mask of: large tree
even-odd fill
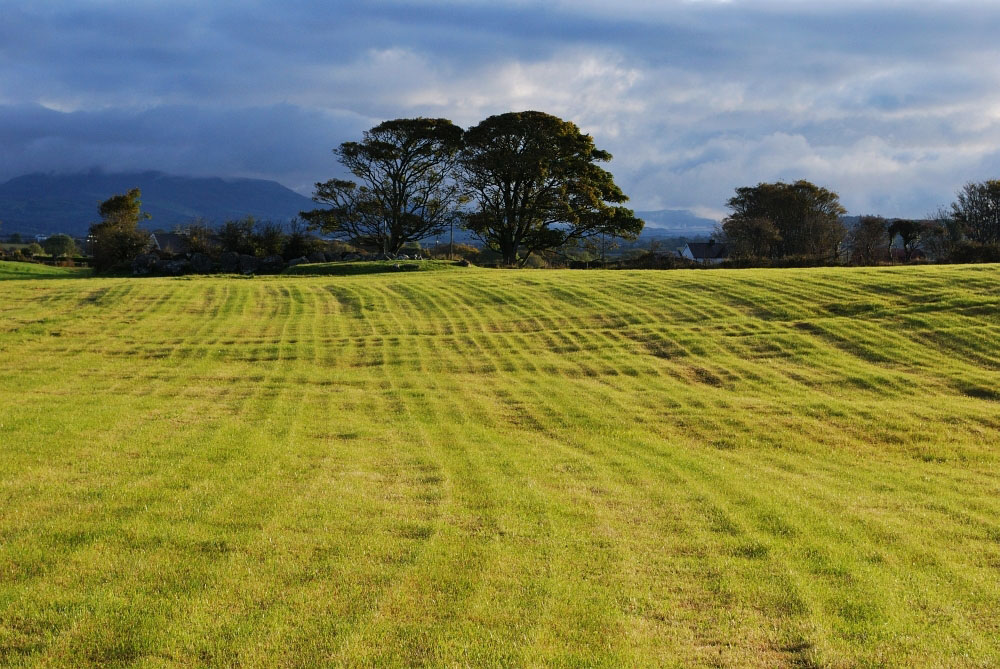
[[[533,253],[555,248],[574,241],[600,235],[635,239],[643,227],[643,221],[635,217],[633,211],[619,205],[629,199],[614,182],[612,175],[597,164],[611,160],[611,154],[596,148],[591,137],[582,133],[575,124],[541,112],[526,111],[492,116],[466,132],[460,163],[461,182],[471,207],[465,217],[465,226],[489,246],[500,253],[505,265],[522,264]]]
[[[99,211],[102,221],[90,227],[89,243],[94,266],[99,271],[105,271],[132,260],[144,251],[149,245],[149,233],[137,227],[140,221],[150,219],[150,215],[141,211],[141,192],[139,188],[133,188],[126,193],[113,196],[99,205]]]
[[[952,205],[952,216],[961,226],[964,232],[972,241],[987,244],[1000,244],[1000,180],[988,180],[980,183],[968,183],[957,193],[956,200]]]
[[[726,223],[765,219],[771,222],[777,231],[779,237],[771,247],[771,257],[806,256],[823,259],[836,257],[846,231],[839,219],[846,211],[841,205],[836,193],[803,180],[790,184],[781,182],[771,183],[760,183],[756,186],[736,188],[736,195],[726,203],[733,212]]]
[[[777,228],[772,221],[766,218],[736,218],[730,217],[725,220],[722,226],[723,232],[728,244],[730,257],[740,260],[755,260],[772,257],[772,250],[781,240],[781,236]]]
[[[333,151],[341,163],[356,177],[357,181],[335,179],[315,184],[314,200],[330,207],[301,213],[302,218],[312,227],[339,237],[374,243],[386,253],[396,254],[405,243],[419,240],[442,231],[455,217],[459,194],[453,171],[462,140],[463,130],[446,119],[415,118],[386,121],[365,132],[360,142],[345,142]]]

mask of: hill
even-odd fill
[[[33,174],[14,178],[0,186],[0,216],[4,233],[41,234],[64,233],[79,237],[85,235],[89,225],[97,219],[97,205],[112,195],[138,186],[141,190],[144,209],[153,216],[146,227],[167,229],[199,218],[216,223],[249,215],[265,220],[289,220],[301,211],[316,206],[311,200],[273,181],[249,179],[198,178],[169,175],[154,171],[134,173],[108,173],[92,171],[78,174]]]
[[[808,666],[1000,666],[1000,392],[1000,273],[997,266],[928,267],[648,272],[455,270],[334,277],[84,279],[5,282],[0,307],[0,664],[7,666]]]
[[[636,215],[647,223],[643,232],[644,236],[681,237],[690,238],[711,235],[718,224],[717,220],[700,217],[687,210],[666,209],[651,211],[636,211]]]

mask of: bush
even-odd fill
[[[466,259],[474,262],[481,256],[481,250],[478,248],[469,244],[461,243],[455,243],[451,249],[454,259]],[[449,244],[444,243],[433,246],[428,252],[431,257],[444,259],[449,257]]]
[[[290,231],[285,240],[284,247],[282,254],[286,260],[307,256],[316,251],[321,249],[322,243],[308,232],[308,228],[295,219],[290,226]]]
[[[953,249],[951,255],[951,261],[959,263],[993,263],[1000,262],[1000,244],[990,244],[971,241],[967,241],[957,244]]]

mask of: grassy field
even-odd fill
[[[336,277],[15,280],[0,282],[0,665],[5,666],[800,666],[997,666],[1000,654],[1000,266],[651,272],[457,270]]]
[[[33,263],[0,261],[0,280],[51,278],[68,278],[89,276],[92,270],[85,268],[66,268]]]
[[[435,271],[456,270],[461,268],[454,262],[445,260],[393,261],[366,261],[350,262],[312,263],[293,266],[286,269],[283,273],[287,275],[340,276],[350,276],[385,273],[395,273],[413,271]]]

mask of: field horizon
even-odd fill
[[[118,278],[43,276],[0,262],[0,666],[813,666],[994,666],[1000,659],[1000,265],[697,271],[448,270],[345,276]]]

